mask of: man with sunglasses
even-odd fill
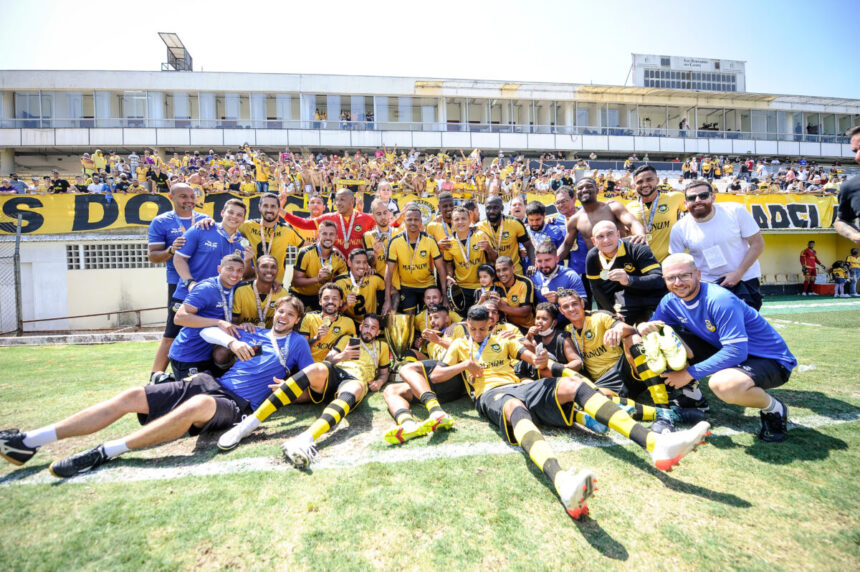
[[[695,180],[687,185],[685,192],[686,207],[690,215],[681,219],[671,230],[669,251],[673,254],[687,252],[691,254],[701,272],[703,282],[719,284],[732,292],[756,310],[761,308],[760,280],[761,272],[758,259],[764,249],[764,241],[758,224],[742,204],[730,202],[716,204],[713,187],[706,180]]]
[[[667,385],[675,389],[694,387],[697,380],[709,377],[708,386],[717,397],[727,403],[761,410],[761,429],[758,435],[765,442],[776,442],[786,439],[788,407],[765,391],[785,384],[797,362],[780,335],[759,313],[718,285],[702,282],[703,273],[689,253],[675,253],[666,258],[662,265],[663,277],[670,292],[660,302],[650,322],[639,324],[637,329],[641,335],[646,336],[666,324],[676,329],[693,354],[688,367],[679,371],[668,371],[663,374]]]

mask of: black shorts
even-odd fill
[[[645,384],[635,378],[630,364],[625,355],[622,355],[616,363],[597,380],[593,381],[597,387],[608,389],[622,397],[634,397],[638,395],[647,388]]]
[[[321,393],[316,392],[311,389],[310,392],[311,401],[316,404],[323,403],[328,403],[334,399],[338,392],[342,384],[348,381],[359,381],[352,375],[346,371],[326,361],[322,362],[327,367],[328,371],[326,382]]]
[[[746,360],[730,369],[738,369],[750,377],[753,381],[755,386],[766,390],[784,385],[789,379],[791,372],[777,360],[749,355]],[[691,365],[703,362],[717,353],[719,349],[682,328],[678,328],[677,333],[693,352],[694,357],[689,360]]]
[[[164,338],[175,339],[178,335],[182,327],[175,324],[175,317],[176,313],[183,302],[173,297],[177,286],[176,284],[169,285],[168,284],[168,291],[167,314],[167,320],[163,336]]]
[[[425,360],[419,362],[423,370],[424,375],[430,385],[431,390],[436,394],[437,400],[441,403],[446,403],[454,401],[466,395],[466,386],[464,376],[462,372],[443,382],[436,383],[430,382],[430,377],[434,369],[439,365],[446,366],[443,362],[436,360]]]
[[[211,359],[210,360],[195,362],[186,362],[180,361],[170,358],[169,360],[174,378],[178,380],[181,380],[199,373],[211,373],[213,369],[214,365]]]
[[[652,307],[645,306],[645,307],[640,306],[636,307],[622,307],[619,313],[621,314],[625,323],[635,327],[636,324],[649,321],[656,308],[656,304]]]
[[[169,413],[193,397],[199,395],[208,395],[216,401],[216,410],[212,418],[201,428],[193,426],[188,431],[193,436],[201,433],[217,431],[228,428],[241,421],[242,417],[253,412],[249,402],[223,387],[218,381],[208,374],[200,373],[187,380],[145,386],[144,388],[149,410],[149,414],[138,414],[139,422],[144,425]]]
[[[404,286],[400,286],[400,300],[399,311],[403,313],[414,309],[417,314],[423,307],[423,299],[426,288],[416,288]]]
[[[305,307],[306,312],[315,311],[320,311],[321,309],[318,295],[311,295],[301,294],[294,291],[290,289],[290,294],[300,299],[303,303]]]
[[[511,399],[517,399],[523,403],[530,413],[535,421],[544,425],[555,427],[568,428],[572,426],[574,418],[573,402],[562,404],[558,402],[557,391],[558,378],[544,378],[534,382],[526,383],[509,384],[487,390],[475,402],[476,409],[498,427],[504,429],[505,435],[509,443],[517,444],[512,428],[505,418],[504,413],[504,406]]]

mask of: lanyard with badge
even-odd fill
[[[606,280],[609,278],[609,271],[614,264],[617,258],[621,246],[621,242],[619,240],[618,250],[617,248],[616,253],[611,260],[607,260],[603,254],[598,250],[598,258],[602,267],[602,269],[599,275],[601,279]]]
[[[334,253],[334,249],[332,249],[327,259],[324,260],[322,254],[321,247],[317,243],[316,247],[321,268],[326,268],[330,271],[334,271],[333,270],[332,258]]]
[[[261,307],[259,292],[257,288],[257,280],[252,281],[252,287],[259,320],[257,326],[261,328],[265,328],[265,321],[266,315],[272,296],[272,291],[270,291]]]
[[[571,329],[572,337],[577,353],[583,360],[583,366],[584,364],[584,356],[581,350],[580,344],[578,340],[575,326],[572,326]],[[586,326],[583,324],[583,328]],[[584,345],[584,339],[583,342]]]
[[[219,294],[223,305],[224,320],[230,323],[232,315],[234,289],[230,289],[229,296],[225,296],[224,289],[219,282],[218,286],[219,290]]]
[[[348,249],[351,235],[353,229],[353,225],[356,214],[356,210],[353,210],[349,223],[348,230],[344,228],[344,218],[342,215],[338,215],[338,219],[344,239],[344,247]]]
[[[649,219],[645,227],[646,235],[646,241],[650,243],[652,238],[651,230],[653,226],[653,222],[658,208],[660,196],[660,192],[658,189],[657,195],[651,204],[650,210]],[[642,203],[643,213],[643,221],[644,219],[644,210],[645,204],[640,200],[641,205]]]

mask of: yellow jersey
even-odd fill
[[[274,228],[265,228],[261,235],[261,220],[246,220],[239,228],[239,232],[248,239],[255,253],[255,259],[265,254],[271,254],[278,262],[278,273],[276,278],[277,282],[283,282],[287,249],[290,245],[297,248],[302,247],[304,242],[302,238],[291,225],[283,221],[277,221]]]
[[[511,364],[511,360],[518,359],[525,348],[515,339],[502,339],[490,334],[485,340],[486,343],[477,344],[468,336],[454,340],[441,360],[447,365],[454,365],[471,359],[479,363],[483,371],[481,375],[474,377],[465,370],[464,373],[469,391],[473,399],[480,397],[486,390],[496,387],[520,382]]]
[[[311,346],[311,354],[315,362],[319,362],[324,361],[328,353],[342,336],[355,336],[356,332],[355,325],[352,319],[339,313],[332,322],[328,333],[315,344]],[[309,339],[316,335],[323,320],[322,312],[308,312],[303,318],[297,331]]]
[[[254,291],[255,281],[250,281],[240,285],[234,292],[233,311],[233,317],[239,319],[239,323],[250,322],[259,326],[261,321],[260,317],[262,313],[264,328],[272,328],[276,302],[280,299],[289,295],[288,291],[282,287],[276,292],[264,296]]]
[[[441,258],[441,253],[435,239],[424,232],[420,232],[414,246],[408,242],[408,233],[404,232],[392,238],[388,244],[386,260],[395,264],[395,270],[402,286],[414,288],[425,288],[435,284],[434,266],[433,261]]]
[[[524,242],[528,239],[528,235],[524,226],[521,222],[511,217],[503,216],[497,231],[488,220],[483,220],[477,225],[477,229],[482,231],[488,236],[491,246],[497,251],[499,256],[508,256],[513,260],[515,272],[521,272],[524,270],[521,263],[519,251],[519,243]]]
[[[646,236],[650,234],[649,246],[658,262],[662,262],[669,254],[669,248],[671,228],[680,218],[686,209],[684,192],[665,192],[661,191],[651,203],[646,206],[640,199],[627,204],[627,210],[646,228]],[[653,212],[653,223],[651,218]]]
[[[849,255],[846,259],[846,261],[851,269],[856,269],[860,268],[860,257],[857,257]]]
[[[385,285],[382,276],[377,273],[364,277],[361,281],[354,284],[350,273],[335,276],[334,283],[342,288],[345,296],[358,286],[356,303],[352,306],[344,306],[343,312],[359,324],[367,313],[377,313],[381,306],[379,302],[384,296]]]
[[[477,272],[479,266],[487,263],[487,253],[478,246],[479,241],[489,238],[484,232],[479,230],[472,230],[467,238],[461,239],[455,236],[451,247],[443,253],[444,259],[452,264],[454,271],[454,277],[458,285],[464,288],[475,289],[480,287]]]
[[[611,347],[604,345],[604,334],[618,321],[613,315],[605,311],[597,311],[593,312],[586,312],[585,320],[581,330],[576,330],[571,323],[564,330],[571,334],[573,344],[583,361],[585,369],[592,380],[596,381],[615,365],[624,354],[621,346]]]
[[[525,317],[507,317],[507,321],[523,328],[528,328],[534,325],[535,309],[534,311],[535,301],[534,285],[530,279],[524,276],[518,275],[514,275],[514,282],[510,287],[506,287],[500,282],[496,282],[496,286],[498,286],[503,293],[502,297],[508,305],[515,307],[526,305],[532,305],[531,313]]]
[[[349,373],[363,384],[367,385],[375,379],[379,370],[390,366],[390,351],[386,342],[375,338],[369,343],[360,342],[360,355],[358,359],[342,361],[335,366]],[[350,336],[343,335],[336,343],[334,348],[342,352],[348,345]]]
[[[429,317],[426,309],[413,317],[413,329],[417,338],[421,333],[424,329],[430,329],[430,324]],[[449,324],[455,324],[462,321],[463,319],[460,315],[450,309],[448,312],[449,320]]]
[[[303,271],[306,277],[317,277],[324,263],[332,269],[331,278],[347,272],[347,265],[345,260],[340,252],[333,248],[328,257],[324,260],[321,259],[320,250],[317,244],[314,244],[301,248],[299,251],[294,268]],[[300,286],[292,285],[291,290],[300,294],[314,296],[318,294],[323,284],[319,283],[305,286]]]

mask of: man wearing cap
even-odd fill
[[[70,185],[66,179],[60,178],[58,169],[52,170],[52,175],[48,187],[49,192],[54,194],[59,193],[65,193],[69,191]]]

